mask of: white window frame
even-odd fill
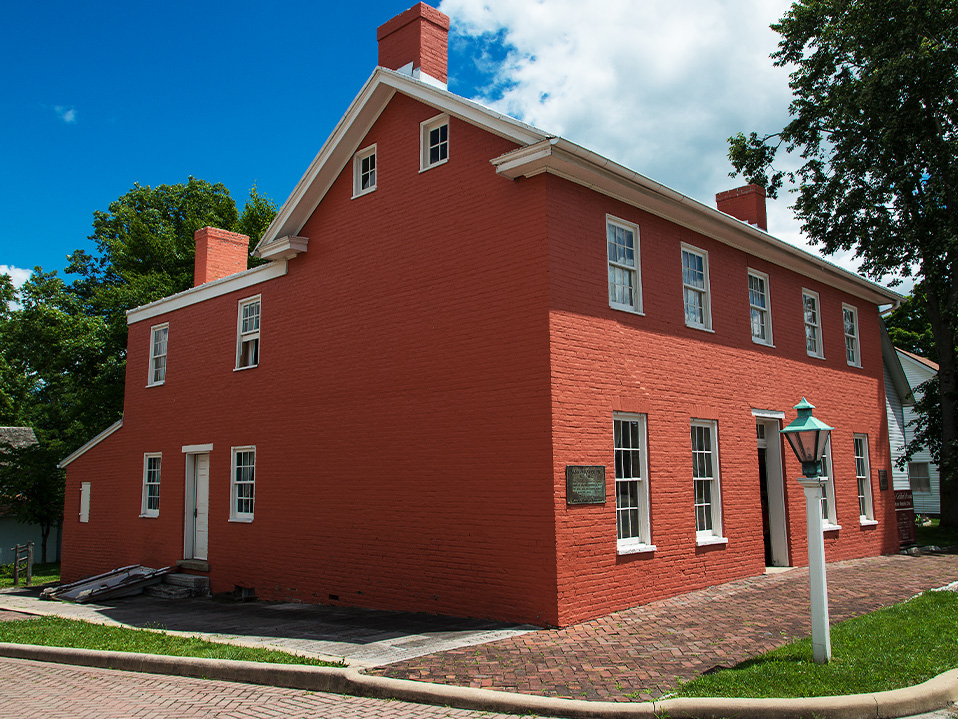
[[[846,362],[850,366],[857,367],[861,367],[861,361],[858,314],[856,307],[849,305],[843,303],[842,308],[843,330],[844,334]],[[852,335],[848,331],[848,326],[846,322],[846,315],[850,315],[852,319]]]
[[[162,453],[145,453],[143,465],[143,486],[140,517],[158,517],[159,513],[159,509],[162,463]],[[155,507],[150,507],[150,490],[153,485],[156,489],[155,498]],[[151,460],[156,460],[155,473],[151,467]]]
[[[253,520],[255,507],[255,479],[256,449],[255,445],[231,447],[232,460],[231,465],[231,492],[230,521],[250,522]],[[246,453],[252,453],[252,465],[238,466],[238,455]],[[240,468],[250,467],[252,478],[247,480],[245,477],[241,480],[238,475]],[[249,497],[240,497],[240,486],[250,485],[251,491]],[[249,510],[239,510],[239,504],[241,499],[248,502]]]
[[[832,460],[832,451],[830,437],[822,457],[822,463],[820,476],[823,480],[822,493],[823,491],[822,504],[823,530],[828,531],[841,529],[837,522],[837,511],[835,495],[834,472]]]
[[[450,119],[448,114],[443,114],[422,122],[420,126],[420,173],[446,163],[449,159],[450,141]],[[444,124],[446,127],[446,137],[445,141],[440,141],[439,145],[445,145],[445,156],[434,162],[430,162],[431,149],[430,138],[431,131],[441,128]]]
[[[150,343],[149,354],[150,360],[149,364],[148,387],[164,385],[166,376],[169,334],[169,323],[151,326],[150,337]],[[156,339],[159,332],[165,332],[165,339],[162,344],[162,353],[159,352],[160,346]],[[162,376],[157,380],[157,374],[160,359],[162,362]]]
[[[640,234],[638,226],[610,215],[606,215],[606,241],[609,278],[609,306],[614,309],[642,314],[643,312],[641,273]],[[627,261],[620,261],[617,251],[613,260],[611,248],[620,246],[612,241],[613,235],[617,229],[631,233],[633,238],[633,252],[634,266],[630,266]],[[633,292],[633,304],[619,302],[615,297],[613,289],[616,285],[614,278],[615,273],[623,273],[631,275]]]
[[[353,199],[377,190],[378,169],[377,145],[374,144],[359,151],[354,155],[353,168]],[[367,174],[371,174],[372,183],[364,188],[362,185]],[[364,171],[363,164],[372,157],[372,167]]]
[[[683,295],[683,309],[686,326],[697,329],[712,331],[708,251],[681,242],[682,277]],[[696,256],[702,260],[704,288],[686,282],[685,255]],[[689,305],[687,298],[689,291],[701,297],[703,322],[690,320],[688,311]]]
[[[713,420],[692,419],[691,424],[691,436],[694,515],[696,531],[696,541],[697,545],[725,544],[728,540],[722,536],[722,515],[721,488],[718,443],[718,422]],[[697,477],[698,461],[697,455],[710,456],[711,476]],[[698,428],[706,431],[710,441],[710,447],[707,451],[696,450],[695,434]],[[698,482],[707,482],[709,489],[709,502],[700,504],[696,490]],[[711,527],[700,528],[699,515],[699,507],[703,507],[707,513],[705,517],[709,520]]]
[[[617,554],[630,554],[655,551],[656,547],[651,542],[647,441],[647,415],[616,412],[613,416],[613,439],[616,506]],[[627,436],[623,431],[633,422],[637,425],[635,438],[629,431]],[[628,505],[621,502],[623,493],[629,497]],[[623,537],[624,524],[626,531]]]
[[[857,491],[860,514],[860,523],[865,524],[875,524],[871,482],[869,453],[867,434],[853,434],[853,443],[856,469]],[[861,454],[858,452],[861,447]]]
[[[931,493],[930,470],[930,463],[926,461],[920,462],[908,462],[908,471],[909,485],[913,493],[926,494]],[[924,476],[914,474],[913,469],[920,466],[924,467]],[[922,480],[925,486],[917,489],[915,479]]]
[[[748,273],[749,283],[748,287],[749,315],[751,336],[753,343],[769,346],[774,346],[773,341],[772,328],[769,278],[767,274],[749,268]],[[757,280],[763,284],[762,300],[764,301],[764,306],[753,303],[751,281],[753,279]],[[762,338],[755,334],[755,324],[753,318],[756,313],[763,318],[766,337]]]
[[[802,293],[803,319],[806,344],[806,351],[808,356],[824,359],[824,354],[821,321],[821,305],[819,293],[803,288]],[[814,322],[809,321],[808,314],[806,310],[806,298],[814,300],[815,307],[814,314]],[[809,347],[809,330],[811,329],[816,341],[817,347],[816,351],[812,351]]]
[[[261,345],[262,303],[260,294],[255,296],[243,299],[238,302],[236,360],[235,370],[251,369],[258,366],[260,357]],[[253,305],[258,305],[255,329],[247,329],[244,333],[244,310]],[[254,361],[248,364],[243,364],[246,354],[244,350],[246,344],[255,342]]]

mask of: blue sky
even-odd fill
[[[301,2],[233,2],[226,4],[172,1],[165,3],[8,3],[0,49],[0,63],[8,69],[0,86],[0,194],[6,206],[0,236],[0,270],[22,277],[32,266],[62,270],[73,248],[91,250],[92,215],[133,186],[183,182],[190,176],[225,184],[241,207],[252,185],[281,205],[377,63],[376,27],[413,4],[410,0],[374,0],[360,4]],[[786,73],[767,60],[776,40],[768,26],[787,9],[788,0],[689,0],[682,4],[608,0],[598,7],[576,0],[444,0],[439,7],[451,17],[450,89],[580,143],[710,205],[716,192],[741,184],[729,178],[725,139],[735,131],[777,129],[785,119],[789,97]],[[784,240],[804,245],[785,199],[769,204],[770,230]],[[855,266],[848,258],[831,258],[848,267]]]

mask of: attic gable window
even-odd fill
[[[421,164],[420,171],[424,171],[448,161],[449,145],[449,116],[444,114],[421,123]]]
[[[355,153],[353,167],[353,198],[375,191],[377,185],[377,159],[376,144]]]
[[[151,327],[151,335],[150,368],[148,386],[162,385],[165,381],[168,338],[168,323],[164,324]]]
[[[258,366],[259,352],[261,302],[260,295],[252,298],[241,300],[239,304],[238,320],[237,359],[236,370]]]

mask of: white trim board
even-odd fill
[[[97,435],[61,461],[57,466],[62,469],[111,435],[123,426],[123,420],[122,418]]]

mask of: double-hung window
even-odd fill
[[[710,298],[709,288],[708,259],[707,253],[687,245],[682,244],[682,271],[684,300],[685,320],[686,326],[702,329],[711,329]]]
[[[255,482],[255,446],[232,447],[231,512],[231,519],[242,521],[252,521],[254,512]]]
[[[623,554],[654,550],[650,536],[648,472],[646,445],[646,415],[615,413],[614,418],[614,447],[618,553]]]
[[[848,305],[843,305],[843,321],[847,364],[852,366],[859,367],[861,366],[858,331],[858,324],[857,309]]]
[[[375,144],[356,153],[354,157],[353,172],[354,185],[353,192],[353,197],[357,197],[375,190],[377,185],[377,159],[376,146]]]
[[[146,453],[144,457],[143,486],[141,512],[142,517],[157,517],[159,513],[161,466],[161,453]]]
[[[449,151],[449,115],[441,115],[421,123],[421,172],[444,163],[448,161]]]
[[[930,493],[931,489],[929,467],[929,462],[908,462],[908,474],[911,489],[913,493]]]
[[[717,438],[717,422],[711,421],[693,420],[691,424],[691,441],[693,464],[694,507],[696,527],[696,539],[699,544],[710,544],[722,539],[720,483]]]
[[[808,290],[803,290],[803,303],[804,321],[807,355],[823,358],[823,351],[820,319],[819,298],[818,293]]]
[[[638,226],[607,217],[607,241],[609,292],[609,303],[611,308],[641,313],[642,309],[641,276],[639,245],[639,231]]]
[[[261,302],[261,297],[257,297],[240,300],[238,312],[238,324],[237,357],[236,368],[240,369],[257,366],[259,358]]]
[[[772,334],[768,275],[752,270],[748,270],[748,288],[750,313],[751,335],[753,341],[760,344],[772,345]]]
[[[835,529],[839,528],[837,522],[834,488],[834,481],[832,465],[831,446],[830,440],[826,445],[825,450],[821,459],[821,467],[819,476],[822,481],[822,513],[824,529]]]
[[[161,325],[155,326],[151,328],[151,338],[150,369],[148,386],[159,385],[165,382],[167,358],[168,334],[168,323]]]
[[[854,434],[854,450],[858,491],[858,498],[860,513],[860,519],[864,524],[874,521],[870,478],[867,435]]]

